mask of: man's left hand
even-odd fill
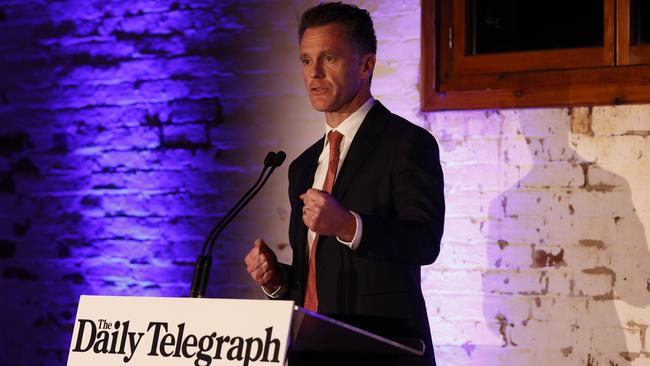
[[[308,228],[314,232],[320,235],[330,236],[334,235],[344,241],[352,241],[354,237],[356,229],[356,220],[353,214],[341,206],[337,200],[327,192],[314,189],[310,189],[304,193],[299,197],[304,202],[302,220]]]

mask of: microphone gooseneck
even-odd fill
[[[206,292],[212,261],[212,254],[216,240],[220,234],[225,228],[252,199],[258,193],[268,180],[273,171],[284,162],[286,155],[283,151],[269,152],[264,159],[264,167],[255,183],[243,196],[213,228],[205,240],[200,254],[197,259],[194,274],[190,291],[190,297],[204,297]]]
[[[254,185],[254,191],[243,200],[243,203],[235,210],[233,214],[229,216],[221,227],[216,231],[213,239],[210,243],[209,253],[212,253],[216,240],[214,240],[237,215],[252,199],[261,189],[266,183],[275,169],[281,165],[285,161],[286,155],[283,151],[279,151],[274,157],[272,163],[271,168],[268,173],[262,181],[255,189]]]
[[[268,168],[274,165],[277,154],[274,152],[268,152],[264,160],[264,167],[257,180],[254,184],[241,198],[222,218],[219,222],[211,231],[204,242],[201,253],[201,255],[205,255],[206,250],[210,242],[216,239],[217,231],[228,223],[224,223],[242,203],[255,189],[262,179],[264,175]]]

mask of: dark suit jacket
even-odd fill
[[[384,336],[423,339],[427,349],[425,356],[417,359],[391,360],[388,364],[435,365],[425,305],[420,286],[420,266],[432,263],[438,255],[443,228],[444,213],[443,178],[437,145],[430,133],[398,116],[393,114],[377,101],[362,123],[350,147],[336,179],[332,194],[346,209],[354,211],[361,216],[363,226],[361,242],[354,251],[338,242],[335,237],[320,236],[317,251],[317,273],[319,312],[338,317]],[[307,229],[302,220],[302,202],[298,196],[311,188],[318,158],[324,146],[324,136],[292,162],[289,169],[289,195],[291,206],[289,235],[293,253],[293,264],[287,269],[290,275],[288,297],[302,306],[307,272]]]

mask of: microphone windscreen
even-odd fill
[[[267,154],[264,160],[264,165],[265,167],[269,167],[275,165],[276,157],[276,153],[271,151],[272,152],[267,153]]]
[[[273,165],[276,167],[280,167],[286,158],[286,153],[283,151],[278,151],[275,156]]]

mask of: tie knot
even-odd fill
[[[338,147],[343,137],[343,135],[337,131],[333,130],[331,130],[328,134],[328,139],[329,143],[333,145]]]

